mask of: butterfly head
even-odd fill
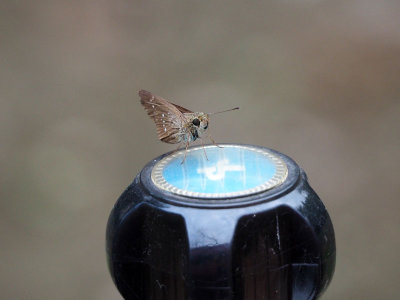
[[[199,137],[200,137],[205,133],[208,128],[209,121],[209,117],[208,114],[201,112],[196,112],[198,113],[193,113],[193,117],[191,120],[191,125],[192,125],[195,130],[196,128]]]

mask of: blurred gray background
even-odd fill
[[[108,273],[105,257],[105,229],[108,215],[119,195],[149,160],[176,147],[158,142],[154,125],[139,104],[137,90],[144,88],[192,110],[209,112],[239,106],[241,110],[212,118],[211,131],[216,141],[255,144],[274,148],[291,156],[306,170],[311,184],[321,197],[331,215],[337,238],[337,264],[334,279],[322,299],[394,299],[398,297],[400,271],[399,219],[400,69],[400,1],[353,0],[207,1],[125,1],[121,0],[79,1],[21,1],[2,0],[0,7],[0,299],[121,299]]]

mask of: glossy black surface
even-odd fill
[[[111,213],[107,228],[107,257],[110,272],[117,287],[125,299],[236,299],[256,300],[267,299],[315,299],[325,290],[333,275],[335,263],[335,241],[333,227],[324,205],[309,185],[306,176],[292,160],[275,151],[288,164],[289,174],[285,183],[273,190],[243,198],[214,200],[192,199],[160,191],[151,183],[150,172],[158,158],[147,165],[120,197]]]

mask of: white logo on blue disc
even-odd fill
[[[219,198],[236,197],[248,195],[268,190],[281,184],[287,178],[287,167],[283,160],[274,154],[264,149],[249,146],[233,145],[223,145],[223,149],[215,146],[196,147],[188,150],[185,161],[182,163],[185,154],[185,150],[178,151],[160,160],[154,167],[152,171],[152,179],[155,185],[161,189],[180,195],[192,197],[207,198]],[[203,152],[206,151],[207,158]]]

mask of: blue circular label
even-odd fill
[[[265,149],[248,146],[236,145],[224,145],[220,148],[216,146],[209,145],[204,147],[200,146],[187,150],[185,159],[185,150],[178,151],[160,160],[154,167],[152,173],[152,181],[160,188],[181,195],[192,197],[209,198],[219,198],[243,196],[267,190],[272,188],[280,184],[286,179],[287,173],[287,168],[285,163],[278,157]]]

